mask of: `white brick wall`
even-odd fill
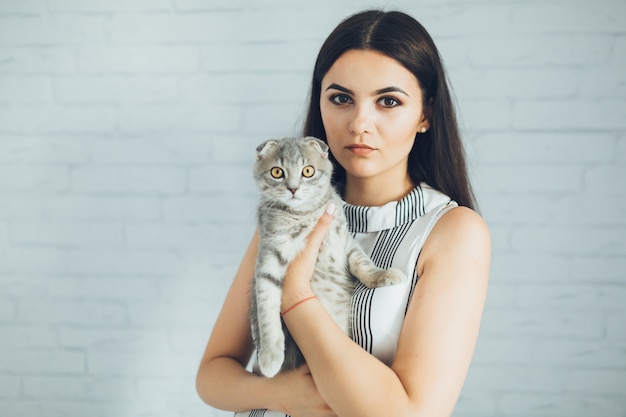
[[[0,0],[0,415],[13,417],[226,416],[201,404],[193,390],[196,367],[217,312],[253,228],[256,192],[250,175],[254,147],[262,140],[299,131],[310,73],[320,43],[342,17],[368,6],[406,9],[431,31],[442,52],[460,107],[460,115],[481,210],[492,228],[494,247],[490,292],[475,358],[454,416],[509,417],[626,417],[626,3],[622,0],[579,1],[465,0],[444,2],[433,0],[384,2],[319,0],[315,2],[226,0]]]

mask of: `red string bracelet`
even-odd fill
[[[305,302],[312,299],[317,298],[315,295],[303,299],[297,302],[280,313],[281,315],[282,316],[283,316],[292,310],[296,307]]]

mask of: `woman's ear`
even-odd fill
[[[432,105],[433,101],[432,96],[428,101],[428,102],[424,107],[422,115],[422,119],[420,120],[419,127],[418,131],[421,133],[424,133],[430,129],[430,121],[432,117]]]
[[[430,122],[428,118],[424,115],[423,114],[422,118],[418,124],[418,133],[426,133],[430,128]]]

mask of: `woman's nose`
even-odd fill
[[[355,106],[354,111],[349,122],[348,128],[351,133],[355,135],[361,135],[367,133],[372,133],[372,117],[370,109],[365,106]]]

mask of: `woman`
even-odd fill
[[[303,252],[290,266],[284,281],[281,310],[289,312],[282,317],[306,359],[307,365],[271,378],[258,377],[245,370],[253,350],[248,315],[250,285],[259,237],[255,235],[243,259],[214,328],[198,373],[197,390],[202,400],[215,407],[230,410],[270,409],[275,411],[244,412],[240,415],[293,416],[450,416],[458,398],[473,354],[486,294],[490,254],[489,232],[483,220],[473,210],[474,202],[465,167],[464,156],[444,71],[432,40],[420,23],[400,12],[365,11],[347,19],[337,27],[322,46],[315,67],[304,134],[318,137],[328,142],[335,166],[335,182],[346,203],[345,210],[356,239],[380,266],[402,268],[411,278],[404,284],[370,290],[358,287],[353,297],[354,342],[342,332],[314,297],[309,282],[320,243],[333,217],[332,207],[321,217]]]

